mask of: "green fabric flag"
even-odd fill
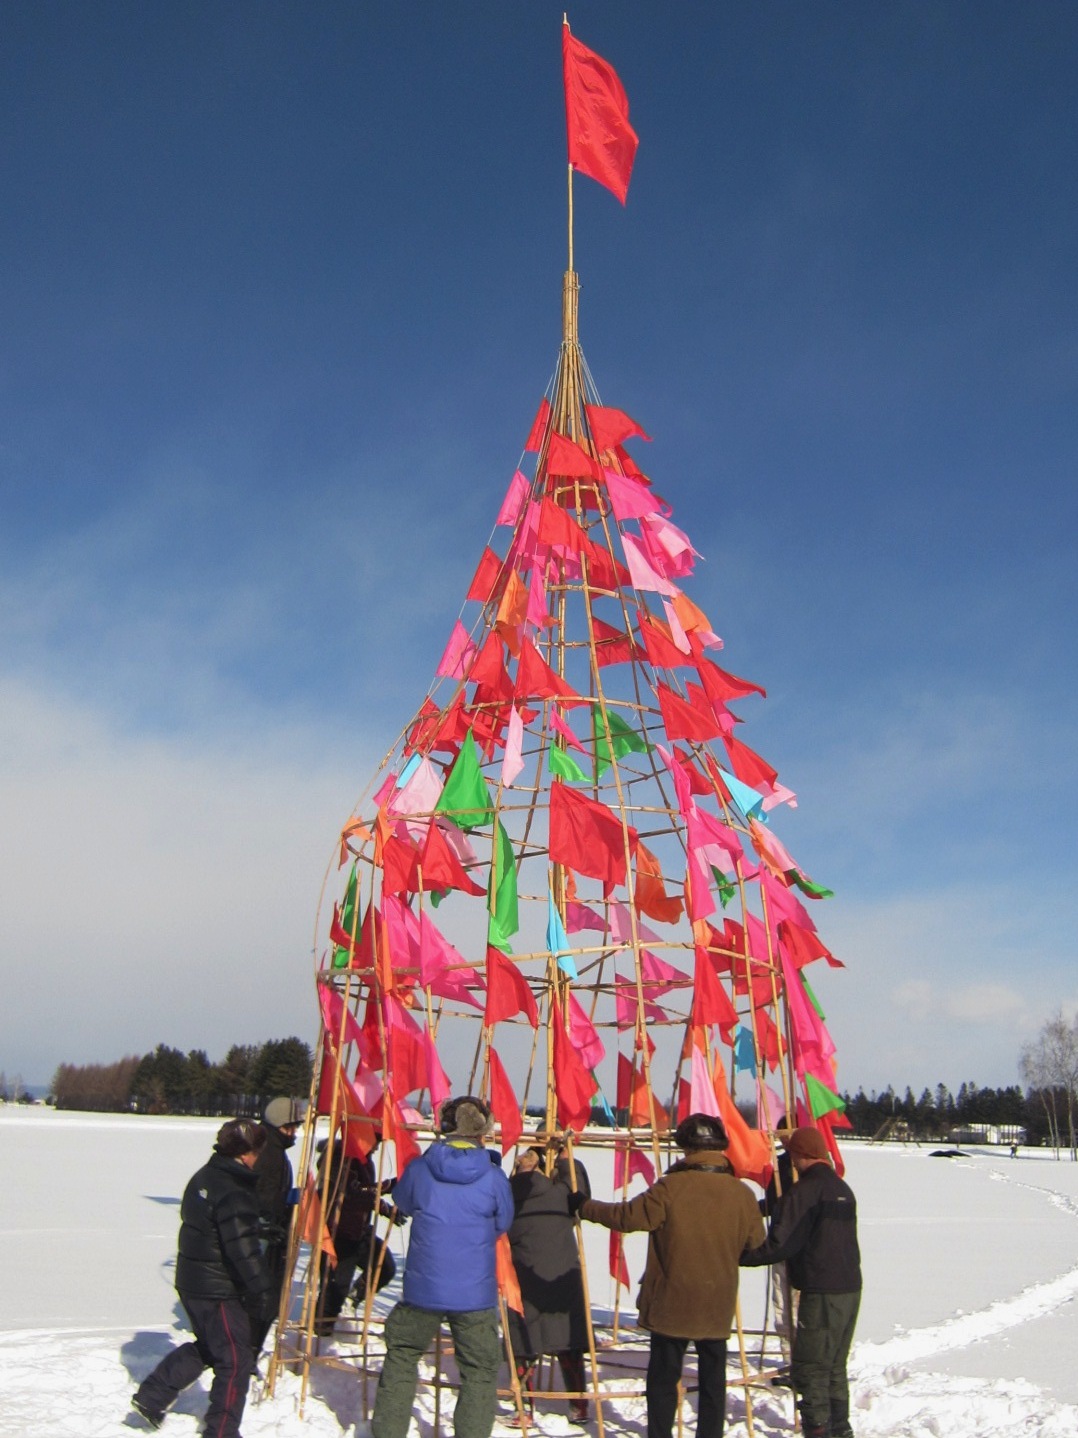
[[[801,979],[805,991],[821,1020],[826,1022],[826,1015],[820,1003],[805,976],[803,970],[801,972]]]
[[[552,746],[548,753],[548,767],[552,773],[571,782],[587,782],[587,777],[575,759],[568,751],[557,746]]]
[[[502,824],[497,822],[488,892],[488,908],[490,912],[488,939],[497,948],[508,951],[510,937],[518,931],[519,923],[516,870],[512,845]]]
[[[812,881],[795,869],[786,871],[786,877],[794,882],[801,891],[812,898],[822,899],[834,896],[833,891]]]
[[[437,803],[436,812],[443,814],[459,828],[469,832],[490,822],[494,812],[487,784],[480,767],[479,758],[472,731],[469,729]]]
[[[648,752],[650,747],[646,740],[624,720],[608,709],[606,718],[610,733],[610,741],[607,740],[601,706],[592,705],[595,749],[595,779],[599,778],[612,761],[612,756],[620,758],[630,752]]]
[[[357,941],[362,923],[356,918],[356,908],[358,896],[358,884],[356,864],[353,862],[340,911],[340,924],[345,933]],[[332,958],[332,967],[337,969],[347,967],[349,963],[349,952],[344,946],[336,946]]]
[[[844,1100],[811,1074],[805,1073],[805,1080],[811,1113],[814,1118],[818,1118],[828,1113],[836,1111],[844,1111],[846,1107]]]
[[[722,907],[724,910],[735,896],[736,891],[733,882],[712,864],[711,870],[716,883]]]

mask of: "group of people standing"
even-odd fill
[[[574,1422],[590,1418],[584,1371],[589,1329],[575,1220],[593,1221],[617,1232],[648,1232],[648,1254],[639,1297],[639,1324],[651,1334],[646,1386],[648,1438],[671,1438],[687,1345],[697,1349],[697,1438],[721,1438],[725,1419],[727,1342],[732,1332],[740,1267],[784,1263],[799,1298],[789,1374],[807,1438],[852,1438],[846,1366],[860,1299],[861,1281],[854,1194],[834,1170],[824,1137],[812,1126],[781,1132],[794,1180],[769,1201],[770,1227],[765,1231],[761,1207],[726,1159],[727,1134],[719,1118],[693,1113],[673,1135],[683,1157],[632,1201],[606,1203],[593,1199],[583,1165],[539,1147],[522,1151],[510,1180],[485,1144],[494,1128],[488,1104],[471,1095],[449,1100],[439,1110],[439,1138],[392,1184],[377,1186],[372,1165],[356,1166],[354,1253],[345,1243],[343,1276],[323,1268],[318,1313],[323,1332],[330,1332],[357,1266],[382,1287],[394,1273],[392,1256],[376,1248],[371,1218],[376,1209],[412,1223],[401,1298],[385,1321],[386,1350],[371,1423],[373,1438],[405,1438],[413,1415],[419,1366],[443,1322],[449,1325],[460,1381],[454,1420],[455,1438],[489,1438],[494,1423],[503,1346],[499,1328],[497,1244],[507,1234],[520,1284],[523,1314],[510,1311],[508,1331],[525,1422],[531,1417],[537,1367],[544,1355],[557,1355]],[[235,1119],[221,1127],[213,1157],[191,1180],[184,1195],[176,1285],[196,1338],[171,1352],[135,1392],[134,1407],[155,1428],[176,1396],[209,1365],[215,1370],[204,1432],[211,1438],[236,1438],[255,1359],[279,1305],[285,1260],[260,1233],[257,1168],[274,1128],[288,1143],[287,1126],[264,1124]],[[287,1191],[263,1172],[263,1202]]]

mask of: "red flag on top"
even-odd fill
[[[624,88],[611,65],[573,37],[567,24],[563,24],[563,62],[569,163],[575,169],[602,184],[625,204],[638,138],[629,122],[629,104]]]

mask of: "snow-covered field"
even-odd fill
[[[860,1438],[892,1435],[967,1438],[1019,1435],[1078,1438],[1078,1166],[1026,1151],[1016,1160],[991,1149],[953,1160],[930,1158],[928,1149],[847,1145],[848,1176],[858,1196],[866,1288],[853,1359],[854,1428]],[[216,1124],[211,1121],[70,1115],[0,1105],[0,1143],[5,1181],[0,1227],[0,1438],[122,1438],[133,1386],[180,1335],[179,1312],[171,1285],[179,1199],[187,1179],[209,1153]],[[321,1438],[354,1433],[361,1410],[356,1380],[339,1374],[318,1377],[303,1420],[297,1416],[298,1382],[286,1375],[272,1400],[253,1394],[244,1423],[246,1438],[293,1434]],[[756,1404],[754,1432],[766,1438],[790,1431],[793,1403],[778,1392]],[[161,1431],[171,1438],[195,1438],[206,1394],[198,1386],[186,1394]],[[606,1302],[606,1231],[587,1225],[589,1270],[594,1302]],[[639,1438],[645,1430],[640,1399],[605,1412],[607,1432]],[[555,1410],[540,1415],[539,1432],[549,1438],[577,1433]],[[742,1292],[748,1311],[758,1302],[763,1275],[746,1272]],[[743,1438],[746,1430],[740,1398],[731,1397],[728,1434]],[[602,1161],[588,1161],[597,1197],[610,1190]],[[629,1249],[633,1279],[640,1275],[639,1249]]]

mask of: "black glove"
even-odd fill
[[[587,1195],[583,1192],[578,1190],[569,1192],[567,1196],[567,1204],[570,1214],[575,1217],[579,1216],[587,1200]]]
[[[265,1290],[260,1293],[247,1295],[244,1301],[244,1307],[254,1334],[260,1335],[271,1326],[278,1313],[278,1295],[272,1290]]]
[[[381,1181],[379,1192],[384,1195],[392,1193],[398,1181],[396,1177],[389,1177]]]

